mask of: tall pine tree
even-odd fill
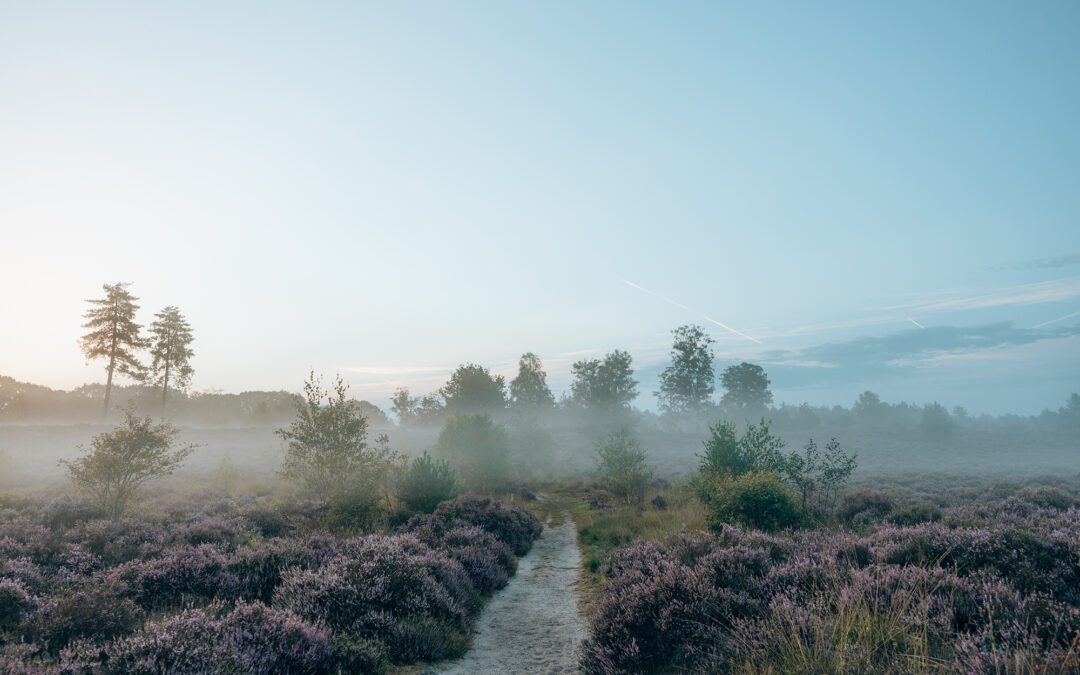
[[[161,387],[161,414],[164,418],[170,385],[174,390],[184,391],[189,384],[194,371],[189,362],[194,353],[190,347],[193,337],[190,326],[185,318],[176,306],[168,306],[155,315],[155,321],[150,324],[150,353],[152,360],[150,368],[153,384]]]
[[[101,358],[106,360],[107,379],[101,419],[106,419],[108,413],[114,374],[119,373],[141,382],[145,375],[145,368],[136,355],[136,351],[146,348],[146,343],[140,335],[141,326],[135,322],[135,314],[139,308],[136,298],[127,289],[128,283],[119,282],[115,284],[103,284],[105,298],[87,300],[91,305],[83,317],[87,320],[82,326],[90,331],[81,338],[80,345],[84,356],[89,360]]]

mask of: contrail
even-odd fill
[[[920,323],[912,318],[910,317],[906,317],[909,322],[910,322],[921,329],[925,330],[925,326]]]
[[[752,341],[758,344],[763,344],[760,340],[739,331],[707,316],[703,316],[704,319],[732,333]]]
[[[1039,328],[1061,321],[1078,316],[1080,316],[1080,310],[1072,313],[1033,326],[1033,328]]]
[[[626,279],[621,279],[622,282],[636,289],[658,298],[668,303],[687,311],[692,311],[684,305],[664,296],[658,294],[642,287]]]
[[[658,294],[643,287],[624,278],[619,279],[627,285],[682,309],[688,311],[694,311],[686,306],[662,295]],[[759,344],[763,344],[760,340],[741,332],[707,316],[701,315],[705,320],[714,324],[734,334]]]

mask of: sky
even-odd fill
[[[355,396],[383,404],[398,385],[431,392],[459,363],[476,362],[510,375],[522,351],[543,357],[556,393],[568,388],[570,364],[620,347],[633,353],[648,407],[676,325],[698,322],[717,340],[718,366],[750,359],[767,367],[778,401],[849,405],[866,388],[888,400],[937,401],[979,412],[1031,412],[1057,407],[1080,386],[1080,8],[1077,2],[748,3],[536,2],[81,3],[0,1],[0,374],[63,389],[103,379],[103,364],[85,362],[77,346],[85,299],[100,295],[102,282],[127,281],[141,301],[143,324],[163,305],[179,305],[195,329],[195,390],[298,389],[309,370],[343,374]]]

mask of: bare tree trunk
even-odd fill
[[[166,362],[163,381],[163,388],[161,406],[161,418],[164,419],[165,415],[169,378],[170,364],[168,360]]]
[[[103,422],[106,420],[110,402],[114,365],[113,360],[111,360],[107,371],[107,377],[106,388],[102,413],[102,417],[101,418]]]

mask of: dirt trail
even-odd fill
[[[561,525],[546,528],[529,553],[520,560],[518,570],[507,586],[492,598],[481,614],[471,650],[460,660],[438,664],[427,672],[460,674],[487,673],[533,673],[556,674],[577,673],[578,651],[585,634],[585,627],[578,610],[578,600],[575,588],[581,563],[575,525],[567,513]]]

